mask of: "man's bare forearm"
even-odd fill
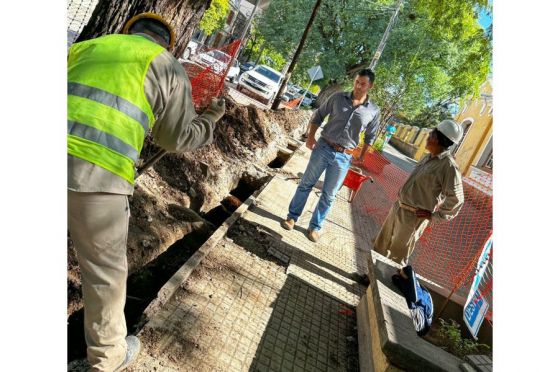
[[[315,124],[310,122],[308,128],[308,137],[316,138],[315,137],[315,135],[319,127],[319,125]]]

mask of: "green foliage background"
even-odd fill
[[[210,35],[215,31],[220,29],[224,27],[226,19],[229,9],[229,0],[212,0],[210,5],[204,14],[200,22],[199,27],[206,35]]]
[[[404,3],[376,69],[376,86],[372,92],[373,100],[382,107],[384,122],[392,115],[397,114],[408,119],[421,126],[432,126],[441,118],[450,117],[450,110],[464,96],[478,94],[478,88],[486,79],[490,71],[491,49],[491,35],[485,34],[478,23],[475,9],[487,6],[487,0],[411,0]],[[306,71],[313,66],[320,65],[326,78],[316,82],[323,89],[336,83],[350,89],[354,72],[368,66],[394,10],[396,0],[363,1],[359,0],[323,0],[291,80],[302,86],[307,86],[309,79]],[[265,55],[285,56],[285,64],[296,49],[316,0],[273,0],[255,24],[260,45],[265,45]],[[278,56],[275,60],[277,70],[282,61]]]

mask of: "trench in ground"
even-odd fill
[[[291,157],[293,153],[291,154],[280,151],[278,151],[276,158],[269,163],[268,167],[275,169],[277,169],[282,168]]]
[[[142,315],[147,306],[156,298],[159,290],[176,272],[206,241],[211,234],[248,198],[270,180],[269,176],[255,179],[243,175],[238,184],[218,206],[201,216],[213,224],[214,228],[205,232],[195,231],[186,235],[168,248],[165,252],[161,254],[155,259],[129,276],[127,280],[127,295],[125,307],[125,314],[128,333],[137,333],[146,322]],[[86,357],[86,346],[83,327],[84,308],[70,315],[67,322],[67,362]]]

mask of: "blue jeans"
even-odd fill
[[[309,224],[309,229],[320,230],[333,202],[350,166],[352,155],[341,152],[337,152],[320,138],[312,152],[309,162],[289,206],[288,219],[298,220],[307,201],[310,192],[319,179],[323,172],[326,171],[320,199],[315,209]]]

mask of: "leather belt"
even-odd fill
[[[403,203],[399,200],[398,203],[399,203],[399,207],[401,208],[415,213],[418,209],[419,208],[416,208],[407,204]]]
[[[349,155],[353,154],[354,150],[355,149],[348,149],[338,144],[332,142],[323,137],[321,137],[325,142],[327,144],[334,150],[337,152],[342,152]]]

